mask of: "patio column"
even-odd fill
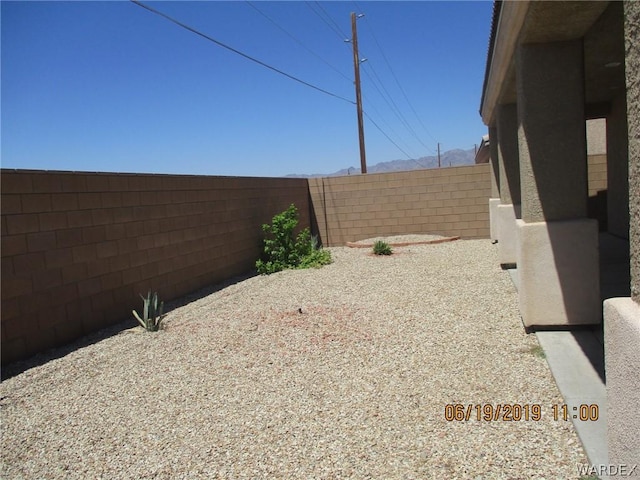
[[[629,238],[629,190],[628,135],[626,97],[624,93],[617,95],[611,102],[612,107],[606,122],[607,150],[607,228],[610,233],[623,238]]]
[[[520,45],[517,52],[516,68],[519,129],[518,134],[522,204],[522,218],[517,220],[517,261],[519,276],[519,300],[521,313],[525,327],[540,327],[599,323],[601,319],[601,305],[599,283],[598,222],[587,218],[587,203],[588,195],[584,98],[583,48],[581,39],[575,41]]]
[[[496,211],[497,207],[500,203],[500,184],[498,158],[498,143],[497,128],[493,126],[489,128],[490,165],[491,195],[489,201],[490,225],[490,237],[492,241],[498,241],[497,226],[497,215]]]
[[[631,298],[615,298],[606,300],[604,304],[605,365],[607,376],[607,394],[608,402],[607,437],[609,449],[609,463],[616,464],[640,465],[640,398],[637,393],[640,382],[640,81],[638,77],[640,66],[640,47],[637,40],[638,25],[640,25],[640,2],[624,2],[624,32],[626,51],[626,116],[628,128],[627,146],[628,164],[628,199],[630,254]],[[617,109],[614,103],[613,114]]]
[[[514,267],[517,262],[516,255],[517,238],[516,219],[520,217],[521,202],[518,142],[518,117],[516,104],[506,104],[497,106],[498,155],[500,186],[500,203],[497,208],[497,233],[499,241],[498,250],[500,264],[504,268]]]

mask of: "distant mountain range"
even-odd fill
[[[396,160],[378,163],[367,167],[367,173],[378,173],[415,170],[419,169],[438,168],[438,160],[437,156],[426,156],[418,159],[406,160]],[[459,149],[454,149],[441,154],[441,167],[472,165],[475,161],[475,153],[474,149],[465,150]],[[301,174],[290,174],[286,177],[299,178],[342,176],[360,173],[360,168],[350,167],[328,174],[313,174],[309,175]]]

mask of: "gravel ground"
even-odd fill
[[[525,334],[518,314],[516,293],[506,272],[500,270],[495,249],[487,239],[397,248],[391,257],[374,257],[363,249],[331,248],[334,263],[321,269],[289,271],[246,279],[172,310],[165,320],[166,328],[156,334],[130,329],[88,345],[3,381],[0,388],[2,479],[54,479],[309,478],[432,479],[578,479],[576,464],[588,463],[571,423],[552,420],[551,405],[563,402],[544,359],[536,355],[537,339]],[[542,421],[477,421],[475,405],[541,404]],[[458,403],[473,406],[469,421],[445,421],[445,405]]]

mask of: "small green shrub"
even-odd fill
[[[312,237],[308,228],[301,231],[298,235],[294,237],[294,231],[298,223],[298,216],[296,206],[292,203],[289,208],[283,212],[274,216],[271,225],[263,224],[262,229],[270,238],[264,238],[264,252],[263,259],[256,260],[256,268],[259,274],[271,274],[285,269],[318,267],[331,263],[331,257],[330,252],[319,248],[316,236]]]
[[[306,268],[320,268],[321,266],[330,264],[332,261],[331,254],[328,250],[320,249],[315,249],[310,252],[307,256],[303,257],[300,264],[297,268],[303,269]]]
[[[386,242],[379,240],[375,242],[373,246],[373,250],[374,254],[379,255],[390,255],[392,254],[392,250],[390,246]]]
[[[157,292],[152,293],[149,291],[146,298],[139,294],[143,301],[143,314],[142,319],[135,310],[131,310],[134,316],[142,326],[144,328],[148,331],[158,331],[160,327],[161,322],[164,318],[163,311],[163,302],[158,303],[158,296]]]

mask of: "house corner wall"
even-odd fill
[[[626,61],[626,69],[629,178],[629,230],[630,248],[631,298],[618,298],[606,300],[604,307],[605,341],[605,367],[607,374],[608,418],[607,437],[609,448],[609,464],[640,465],[640,397],[638,393],[640,389],[640,80],[638,74],[640,70],[640,46],[637,40],[640,35],[640,2],[624,2]]]

